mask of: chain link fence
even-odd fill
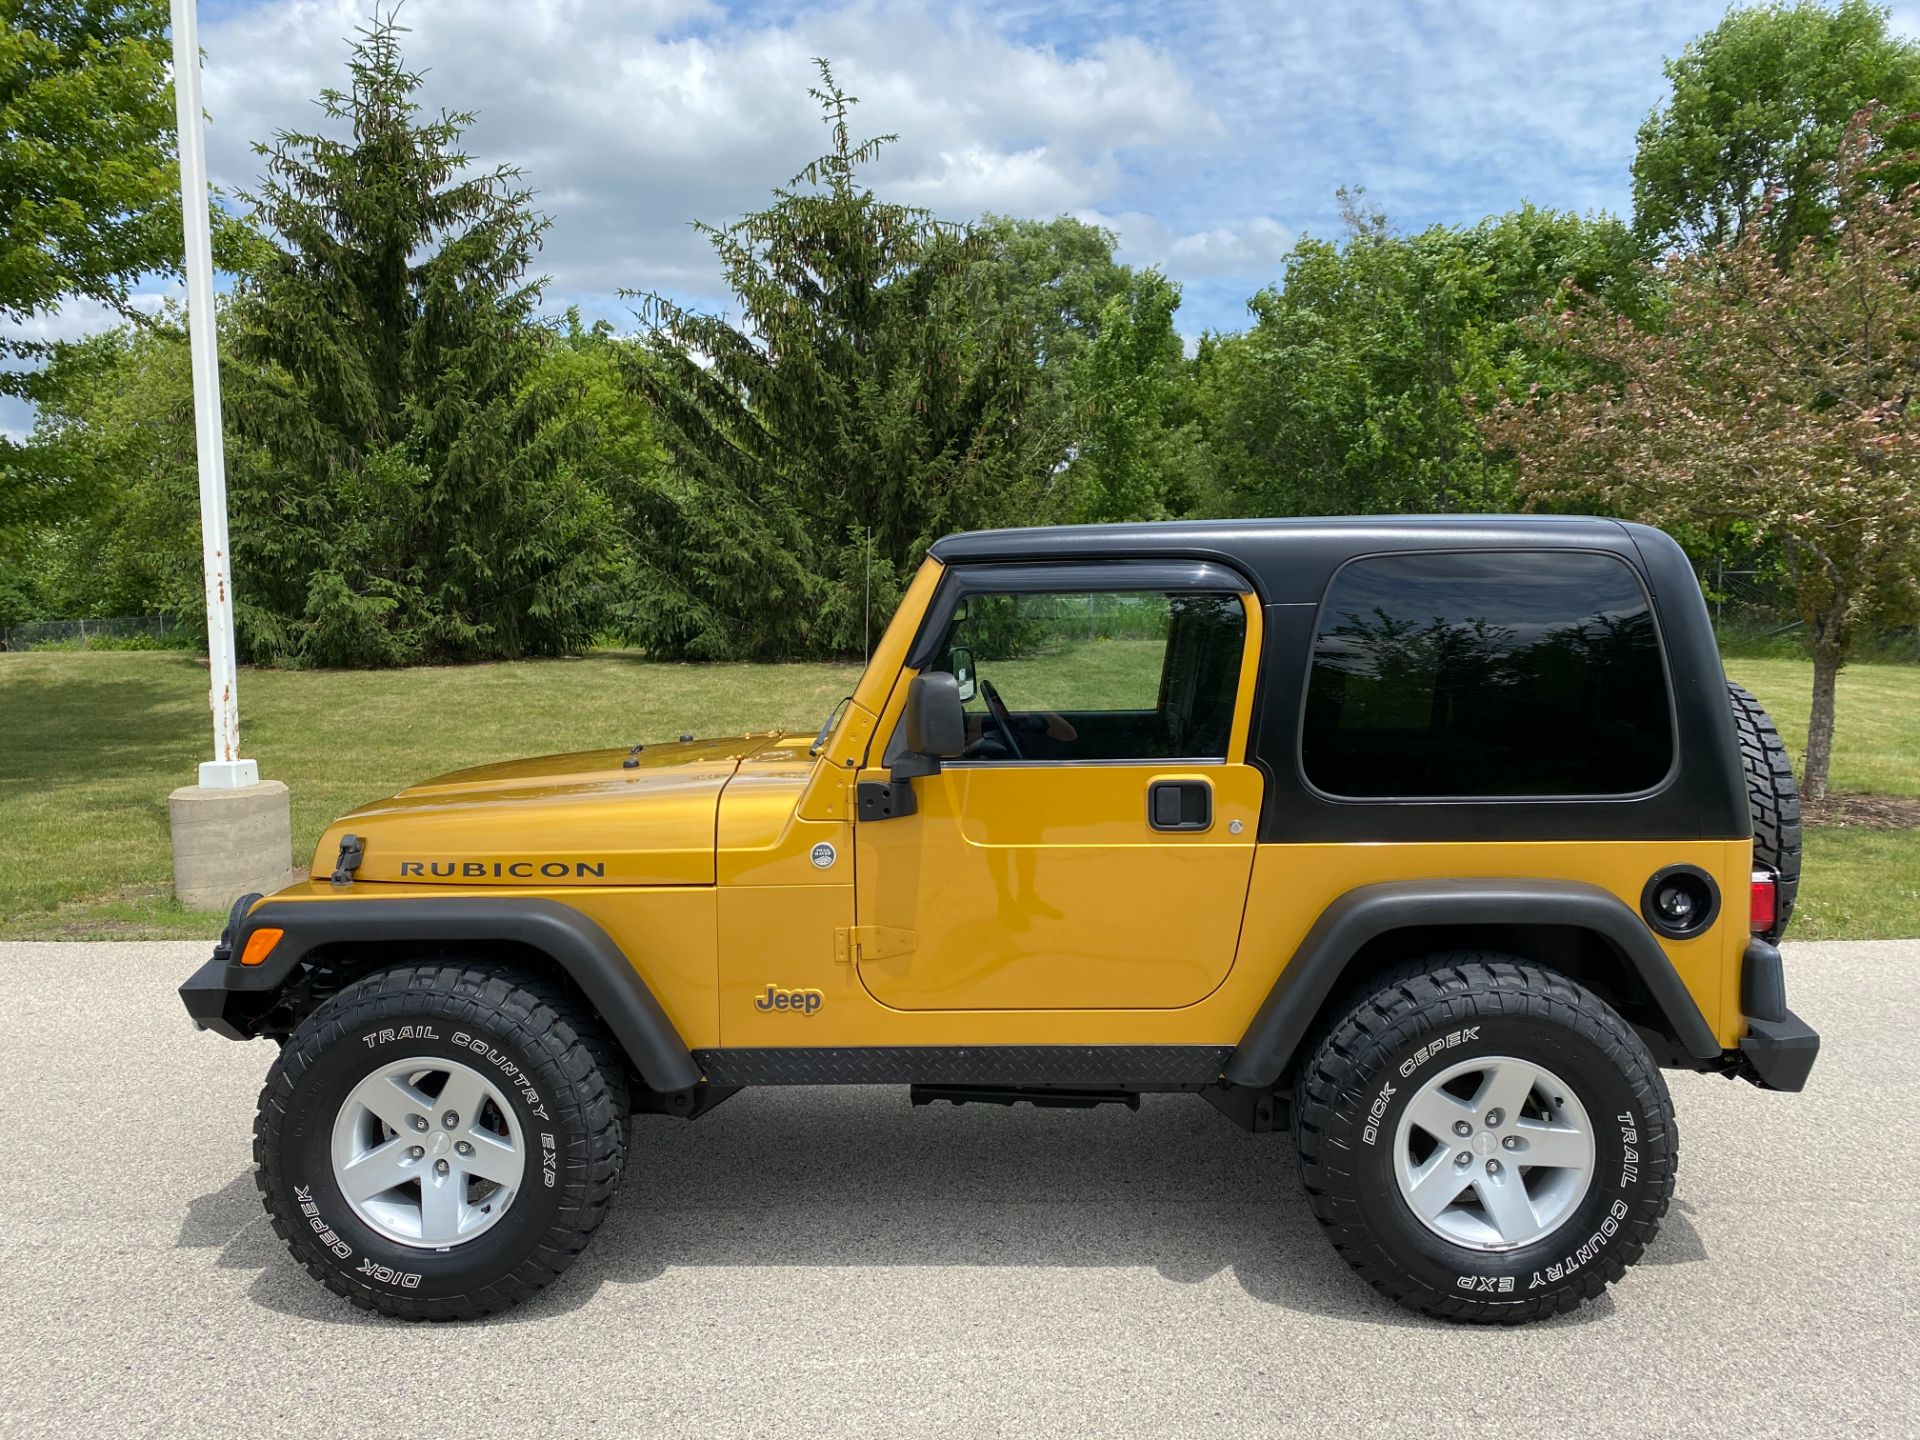
[[[1718,641],[1724,654],[1752,657],[1804,655],[1803,625],[1797,614],[1790,587],[1778,573],[1755,564],[1732,563],[1722,558],[1696,563],[1696,570],[1708,603]],[[1856,643],[1854,658],[1864,662],[1920,664],[1920,629],[1908,628],[1864,636]]]
[[[41,648],[89,648],[94,642],[103,640],[111,644],[143,639],[159,642],[176,641],[184,644],[188,638],[174,618],[164,615],[70,619],[22,622],[8,626],[0,626],[0,651],[20,651]]]

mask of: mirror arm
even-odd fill
[[[889,768],[890,778],[894,783],[905,784],[915,777],[939,774],[942,766],[940,757],[905,751],[898,755]]]

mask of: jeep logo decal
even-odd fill
[[[824,993],[817,989],[793,990],[783,990],[770,983],[767,987],[765,994],[753,1002],[756,1009],[763,1011],[796,1011],[809,1016],[821,1007],[824,1002]]]

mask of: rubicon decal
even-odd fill
[[[403,860],[399,862],[400,878],[477,878],[518,879],[605,878],[605,861],[552,859],[543,861],[429,860]]]

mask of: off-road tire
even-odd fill
[[[256,1180],[274,1229],[311,1275],[358,1307],[407,1320],[475,1319],[512,1307],[550,1283],[573,1263],[610,1210],[625,1159],[628,1112],[624,1076],[606,1074],[613,1047],[560,989],[534,977],[458,963],[433,963],[383,970],[348,985],[309,1015],[293,1032],[266,1078],[255,1122]],[[445,1057],[488,1070],[510,1102],[528,1143],[526,1177],[506,1212],[482,1235],[435,1251],[387,1239],[363,1223],[340,1193],[331,1161],[331,1136],[337,1113],[354,1086],[383,1062],[417,1056]]]
[[[1770,936],[1776,940],[1784,930],[1794,908],[1802,862],[1802,815],[1790,757],[1771,718],[1749,691],[1729,682],[1728,689],[1736,727],[1753,824],[1754,862],[1771,868],[1776,874],[1777,919]]]
[[[1611,1008],[1573,981],[1510,956],[1480,951],[1433,955],[1401,972],[1334,1022],[1307,1062],[1296,1089],[1293,1123],[1301,1173],[1313,1210],[1337,1252],[1383,1295],[1415,1311],[1455,1322],[1520,1323],[1570,1311],[1621,1277],[1654,1237],[1671,1199],[1678,1152],[1671,1101],[1659,1069],[1638,1036]],[[1495,1252],[1451,1243],[1422,1225],[1402,1195],[1393,1171],[1396,1123],[1422,1083],[1422,1068],[1479,1056],[1510,1056],[1548,1066],[1574,1090],[1592,1123],[1596,1162],[1587,1192],[1555,1230],[1522,1248]]]

